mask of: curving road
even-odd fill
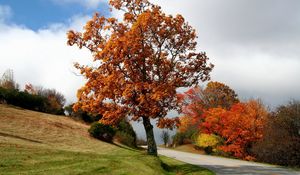
[[[239,160],[232,159],[213,156],[203,155],[196,154],[183,152],[162,148],[158,148],[158,153],[165,156],[169,157],[188,163],[201,166],[209,169],[213,171],[218,175],[300,175],[300,171],[297,171],[277,166],[270,165]]]

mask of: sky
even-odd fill
[[[270,108],[286,103],[292,99],[300,100],[300,0],[294,0],[175,0],[152,0],[157,4],[168,14],[182,14],[189,23],[195,28],[198,35],[198,50],[206,52],[215,67],[211,74],[212,80],[227,84],[238,93],[240,99],[259,98]],[[28,1],[12,0],[0,0],[0,76],[6,69],[13,69],[15,78],[22,88],[27,82],[47,88],[54,88],[66,96],[68,103],[76,102],[76,90],[84,84],[84,80],[73,67],[73,63],[91,64],[91,54],[86,50],[80,50],[75,47],[67,46],[66,32],[71,29],[82,31],[84,24],[96,12],[106,16],[119,15],[115,12],[110,12],[107,0],[32,0]]]

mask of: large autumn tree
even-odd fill
[[[196,84],[200,81],[205,81],[209,79],[209,74],[213,68],[213,64],[208,64],[208,58],[205,53],[200,52],[196,52],[196,35],[195,31],[184,19],[181,15],[172,16],[164,14],[160,7],[151,3],[146,0],[110,0],[109,4],[114,8],[123,12],[123,20],[120,21],[114,17],[108,18],[97,14],[85,25],[83,33],[68,31],[68,44],[72,45],[76,44],[79,48],[85,47],[91,51],[96,63],[94,66],[75,65],[87,79],[85,86],[78,90],[78,101],[74,107],[76,109],[80,109],[94,113],[99,113],[103,115],[101,122],[105,124],[116,124],[123,118],[127,116],[136,121],[142,120],[146,132],[148,147],[148,154],[157,155],[157,150],[154,138],[152,125],[149,119],[157,119],[157,126],[161,128],[172,128],[179,122],[178,118],[165,118],[169,110],[179,110],[178,106],[179,102],[176,95],[176,89],[179,87],[188,87]]]

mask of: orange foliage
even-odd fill
[[[179,132],[183,133],[187,131],[192,127],[194,126],[194,122],[193,122],[191,117],[184,115],[185,116],[181,116],[180,119],[180,124],[177,130]]]
[[[119,21],[115,18],[107,18],[96,13],[93,18],[87,22],[83,33],[68,31],[68,45],[76,45],[80,48],[84,47],[88,49],[92,52],[94,59],[98,67],[75,65],[87,79],[87,83],[77,92],[78,102],[74,106],[75,110],[80,108],[86,111],[103,114],[101,121],[105,124],[114,124],[126,116],[131,116],[133,120],[148,119],[146,120],[158,118],[157,126],[171,128],[179,124],[178,118],[168,119],[165,118],[168,111],[173,110],[179,110],[176,89],[179,87],[189,87],[201,81],[209,80],[213,65],[207,64],[208,58],[204,53],[195,52],[196,46],[196,35],[195,31],[184,19],[181,15],[173,16],[164,14],[160,7],[151,3],[146,0],[110,0],[110,5],[115,9],[125,11],[123,21]]]
[[[37,94],[37,90],[34,88],[32,84],[29,83],[25,85],[25,90],[24,91],[30,94],[32,94],[36,95]]]
[[[239,102],[239,100],[237,97],[237,95],[234,90],[233,90],[228,86],[222,83],[218,82],[209,82],[203,92],[206,98],[207,103],[210,108],[214,107],[218,107],[220,106],[227,109],[231,107],[234,104]]]
[[[231,153],[233,156],[249,160],[254,159],[250,154],[248,150],[251,148],[251,144],[261,139],[263,135],[263,130],[264,122],[268,115],[268,112],[260,102],[255,100],[251,100],[246,103],[239,103],[235,104],[228,110],[221,108],[212,108],[207,110],[203,115],[205,122],[201,123],[200,127],[202,131],[208,133],[212,133],[220,136],[225,139],[225,145],[218,147],[224,151]]]
[[[231,107],[232,104],[239,102],[237,95],[231,88],[226,85],[222,83],[216,82],[209,82],[204,90],[199,86],[192,88],[186,92],[182,94],[178,94],[179,98],[181,99],[183,104],[182,109],[182,113],[185,115],[181,117],[181,124],[179,128],[181,132],[185,131],[189,128],[193,128],[193,126],[197,126],[205,120],[202,116],[204,111],[210,108],[217,107],[221,107],[226,109]]]

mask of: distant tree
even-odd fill
[[[239,100],[235,91],[228,86],[222,83],[218,82],[213,82],[213,81],[208,83],[205,89],[203,89],[199,86],[192,88],[184,93],[182,94],[178,94],[178,95],[182,100],[184,105],[183,108],[183,112],[189,115],[193,115],[200,114],[203,109],[205,109],[217,107],[221,107],[227,109],[228,109],[234,104],[239,102]]]
[[[169,142],[170,138],[170,135],[168,131],[163,130],[161,134],[161,138],[164,143],[165,147],[166,147]]]
[[[66,100],[63,94],[54,89],[45,89],[41,88],[37,90],[37,94],[43,96],[43,97],[47,97],[49,100],[50,101],[54,101],[52,102],[56,104],[54,105],[52,106],[56,106],[55,105],[58,107],[56,108],[62,108],[64,105],[66,101]]]
[[[14,74],[12,69],[9,69],[4,72],[0,81],[0,87],[2,87],[6,89],[12,89],[17,90],[19,89],[19,85],[15,82],[14,78]]]
[[[34,95],[38,95],[38,90],[39,92],[40,87],[33,86],[33,85],[29,83],[25,85],[24,91],[30,94]]]
[[[234,104],[239,102],[238,96],[233,89],[232,89],[228,86],[222,83],[218,82],[209,82],[204,90],[203,94],[204,100],[207,105],[209,108],[218,107],[222,107],[226,109],[228,109]]]
[[[34,86],[31,84],[26,84],[25,87],[25,92],[26,92],[33,95],[38,95],[46,98],[47,100],[47,101],[45,105],[45,112],[55,114],[61,115],[64,114],[64,107],[66,100],[63,94],[54,89],[47,89],[40,86]]]
[[[200,53],[196,52],[196,35],[195,31],[184,19],[181,15],[171,16],[162,12],[161,7],[150,3],[146,0],[110,0],[110,5],[117,10],[121,10],[124,12],[123,21],[119,22],[116,18],[107,18],[96,13],[92,20],[88,21],[82,33],[71,31],[68,32],[68,45],[76,45],[80,48],[85,47],[91,51],[97,66],[82,66],[76,63],[75,65],[87,79],[85,86],[78,91],[78,101],[74,107],[76,109],[82,109],[90,112],[103,114],[102,123],[107,124],[116,124],[123,118],[130,115],[134,121],[142,120],[146,133],[148,145],[148,154],[157,155],[157,150],[153,132],[153,127],[149,119],[157,119],[157,126],[161,128],[172,128],[178,124],[178,118],[166,118],[167,113],[171,110],[179,110],[179,105],[175,90],[180,87],[189,87],[196,84],[200,81],[204,81],[209,80],[213,65],[207,65],[208,59],[205,53]]]
[[[72,116],[72,115],[74,111],[73,110],[73,105],[75,104],[68,104],[70,105],[66,105],[64,108],[65,112],[67,116]]]
[[[296,166],[300,167],[300,105],[300,101],[291,101],[289,104],[278,107],[272,115],[268,117],[264,131],[264,135],[262,140],[254,145],[253,152],[259,161],[288,166]]]
[[[180,117],[181,124],[178,131],[180,132],[184,132],[188,130],[193,130],[198,133],[198,127],[201,122],[203,122],[203,118],[202,116],[204,111],[211,108],[215,108],[220,107],[225,109],[229,109],[232,105],[239,102],[237,95],[234,90],[233,90],[228,86],[222,83],[218,82],[209,82],[204,90],[199,86],[192,88],[186,92],[182,94],[177,95],[182,99],[183,103],[182,110],[183,116]]]

